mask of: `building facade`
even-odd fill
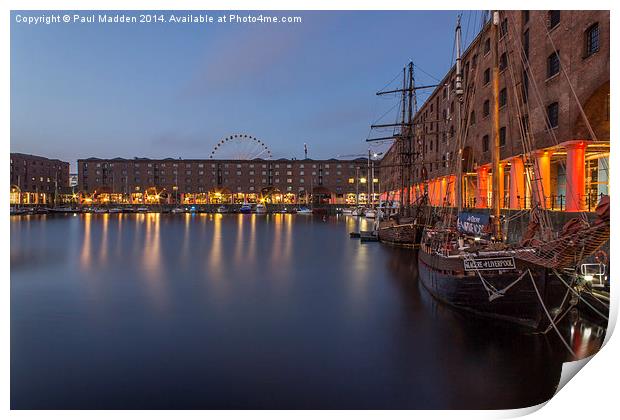
[[[84,204],[95,203],[148,204],[202,204],[258,202],[294,204],[298,203],[345,204],[368,203],[369,189],[368,159],[344,160],[281,159],[267,160],[260,159],[250,160],[181,159],[116,158],[112,159],[90,158],[78,160],[78,192],[80,201]],[[379,175],[377,170],[374,177],[375,203],[379,196]]]
[[[493,75],[492,22],[487,21],[479,34],[462,56],[464,99],[459,118],[459,102],[455,91],[456,73],[453,67],[415,115],[412,139],[414,152],[413,181],[410,191],[413,199],[427,191],[433,205],[455,205],[456,172],[459,150],[456,145],[459,127],[465,132],[461,163],[463,170],[463,202],[465,206],[482,208],[490,206],[492,177],[498,175],[500,200],[504,208],[520,209],[538,205],[546,209],[572,211],[593,210],[599,197],[609,193],[608,170],[610,143],[610,26],[609,11],[507,11],[499,13],[499,117],[500,169],[498,174],[493,174],[491,169],[493,136]],[[400,181],[398,171],[384,171],[384,196],[400,196]],[[384,157],[385,162],[397,161],[395,146]]]
[[[10,198],[11,204],[53,204],[70,200],[71,192],[69,185],[69,163],[56,159],[49,159],[44,157],[19,153],[10,153]]]

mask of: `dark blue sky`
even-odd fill
[[[303,157],[303,142],[308,143],[310,157],[323,158],[365,152],[370,124],[395,104],[396,98],[377,98],[374,93],[392,80],[411,58],[417,65],[417,83],[437,83],[421,69],[440,79],[451,65],[456,11],[412,12],[279,12],[275,15],[302,15],[302,24],[190,25],[85,24],[27,25],[14,22],[16,14],[38,16],[41,12],[13,12],[11,28],[11,151],[38,154],[70,161],[86,157],[160,157],[206,158],[218,140],[232,133],[249,133],[261,139],[270,146],[274,157]],[[478,12],[464,12],[462,29],[470,40],[478,24]],[[382,121],[393,122],[392,112]]]

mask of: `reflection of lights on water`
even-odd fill
[[[243,214],[238,214],[237,217],[237,232],[235,248],[235,263],[239,265],[243,263]]]
[[[107,214],[103,214],[102,225],[102,235],[99,253],[99,257],[100,263],[104,264],[107,260],[108,242],[108,232],[109,214],[105,213]]]
[[[278,258],[280,256],[281,248],[282,221],[279,213],[278,214],[273,215],[274,228],[273,229],[274,237],[271,248],[272,249],[271,260],[272,258],[272,263],[277,264],[279,263]],[[270,218],[269,217],[268,222]]]
[[[82,250],[80,258],[80,261],[83,268],[89,268],[91,260],[90,261],[91,245],[91,214],[87,212],[84,216],[84,237],[82,246]]]
[[[222,265],[222,239],[221,234],[222,222],[221,218],[215,218],[215,222],[213,228],[213,238],[212,236],[210,255],[208,261],[208,269],[211,271],[216,270],[218,275],[221,275]],[[210,219],[214,219],[211,216]]]
[[[292,239],[292,227],[293,215],[287,213],[284,217],[286,231],[285,236],[284,250],[283,254],[287,261],[290,259],[293,244]]]
[[[189,257],[190,235],[190,225],[193,214],[185,213],[184,216],[184,229],[183,242],[181,256],[184,261],[187,261]]]
[[[160,308],[166,297],[164,287],[164,279],[162,271],[160,229],[160,213],[150,213],[146,216],[145,230],[145,234],[142,263],[143,269],[148,273],[147,280],[147,289],[153,300]]]
[[[598,351],[602,343],[602,340],[605,334],[605,328],[595,324],[592,324],[584,320],[580,320],[570,324],[570,340],[571,346],[576,355],[576,359],[581,359],[589,356]]]

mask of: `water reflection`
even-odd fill
[[[210,247],[209,257],[207,263],[207,271],[212,274],[212,279],[216,281],[220,280],[223,273],[223,265],[225,261],[222,248],[222,215],[217,214],[215,218],[209,217],[213,222],[213,232]],[[203,220],[203,229],[207,227]]]
[[[83,239],[82,250],[80,258],[82,268],[86,269],[90,268],[91,262],[91,226],[92,214],[88,213],[83,215],[84,227],[84,235]]]
[[[99,260],[100,264],[104,264],[107,262],[108,248],[108,232],[109,214],[102,214],[102,225],[101,242],[99,248]]]
[[[164,268],[162,264],[161,246],[160,239],[160,223],[161,217],[159,213],[147,213],[142,220],[145,226],[145,230],[142,259],[141,261],[145,279],[145,284],[152,301],[158,308],[162,309],[166,301],[165,284],[166,282]]]
[[[371,228],[364,218],[287,215],[179,215],[141,214],[100,216],[87,214],[77,217],[11,219],[11,253],[24,255],[61,253],[56,259],[29,259],[30,271],[11,264],[11,403],[14,408],[509,408],[529,406],[543,401],[554,392],[566,353],[556,337],[516,334],[511,330],[473,317],[438,303],[418,284],[415,252],[349,238],[348,232]],[[584,356],[600,346],[602,332],[579,318],[564,330],[575,351]],[[97,378],[89,387],[83,386],[84,377]]]
[[[184,220],[183,226],[184,226],[183,236],[182,247],[180,254],[181,262],[186,264],[189,260],[189,253],[191,240],[190,235],[191,226],[194,215],[186,212],[183,216]]]

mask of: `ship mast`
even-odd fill
[[[370,138],[366,139],[367,142],[390,140],[395,140],[395,149],[397,152],[400,181],[401,203],[399,211],[401,215],[408,215],[410,210],[410,202],[412,178],[413,150],[413,117],[417,110],[417,99],[416,90],[435,88],[438,84],[415,86],[414,71],[414,64],[411,60],[408,65],[402,68],[402,88],[398,89],[380,91],[375,94],[378,96],[397,93],[401,93],[400,121],[397,120],[394,124],[372,124],[370,129],[394,127],[399,127],[400,131],[390,136]]]
[[[462,211],[462,152],[463,148],[462,141],[462,125],[461,110],[463,103],[462,98],[463,94],[462,79],[461,44],[461,16],[459,15],[457,22],[455,38],[456,46],[456,68],[455,93],[457,97],[458,105],[458,112],[457,117],[458,131],[460,138],[457,150],[456,181],[455,191],[456,195],[455,199],[459,213]]]
[[[500,185],[499,173],[500,155],[500,134],[499,91],[499,26],[500,20],[499,15],[499,11],[493,11],[493,19],[491,27],[492,32],[493,64],[492,88],[493,92],[493,136],[492,159],[492,204],[493,226],[493,231],[496,239],[501,240],[502,236],[500,220],[500,199],[499,195]]]
[[[407,136],[402,140],[406,140],[405,148],[406,146],[406,173],[407,177],[406,182],[406,188],[407,192],[406,199],[407,210],[406,216],[410,216],[412,179],[411,175],[412,171],[412,150],[413,124],[413,105],[415,96],[414,95],[414,88],[413,63],[411,60],[408,65],[409,85],[408,94],[407,127],[403,127],[407,132]]]
[[[405,125],[406,111],[406,102],[407,98],[406,94],[407,86],[407,74],[406,67],[403,67],[403,82],[401,110],[401,124],[399,144],[399,168],[401,184],[400,205],[400,214],[405,215],[406,205],[404,198],[405,186],[405,180],[404,155],[405,151],[404,142]]]

